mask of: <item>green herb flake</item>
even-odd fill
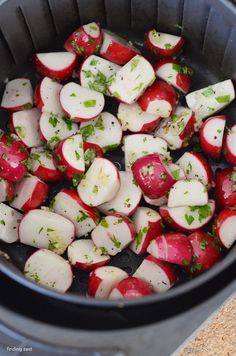
[[[197,264],[192,265],[190,269],[190,272],[193,273],[197,271],[201,271],[203,266],[201,263],[197,263]]]
[[[4,220],[0,220],[0,224],[5,226],[6,224]]]
[[[119,146],[119,144],[114,144],[112,145],[108,145],[103,147],[104,152],[105,151],[114,150],[118,148]]]
[[[85,49],[84,51],[84,47],[80,46],[77,45],[75,41],[71,41],[70,43],[71,45],[76,51],[79,55],[84,55]]]
[[[52,198],[49,204],[49,209],[52,210],[54,209],[54,206],[56,201],[55,197],[53,198]]]
[[[45,228],[41,227],[38,232],[40,234],[43,230]]]
[[[30,158],[31,156],[31,160],[32,159],[39,162],[39,164],[41,164],[40,155],[36,153],[31,153]]]
[[[77,187],[81,179],[82,175],[83,174],[79,174],[77,173],[73,175],[72,183],[74,187]]]
[[[96,185],[94,185],[92,192],[95,194],[99,193],[98,192],[98,186]]]
[[[116,248],[119,249],[121,245],[121,242],[117,239],[115,235],[113,235],[110,239],[113,243]]]
[[[5,153],[3,153],[1,157],[2,160],[6,160],[7,158],[7,154]]]
[[[30,157],[28,159],[24,160],[21,161],[22,164],[29,170],[31,170],[32,166],[32,163]]]
[[[124,203],[124,207],[130,208],[131,204],[130,202],[130,198],[127,198]]]
[[[96,105],[96,100],[91,99],[93,100],[88,100],[83,102],[84,107],[87,108],[95,107]]]
[[[88,165],[93,162],[93,161],[96,157],[97,155],[97,151],[95,149],[91,148],[90,148],[86,150],[84,154],[84,158],[87,165]]]
[[[104,218],[100,221],[100,225],[105,228],[108,228],[109,226],[109,225],[105,218]]]
[[[120,98],[121,97],[119,93],[116,91],[112,93],[113,98],[114,97],[116,97]]]
[[[172,176],[173,176],[175,180],[179,180],[180,176],[180,169],[177,169],[172,172]]]
[[[77,97],[77,94],[76,93],[72,93],[68,96],[73,97]]]
[[[185,214],[185,217],[184,215],[186,222],[187,220],[188,225],[191,225],[193,223],[194,219],[195,218],[191,215]]]
[[[214,94],[215,94],[215,93],[211,86],[208,87],[208,88],[203,91],[202,92],[201,94],[206,97],[208,97]]]
[[[182,262],[184,266],[189,266],[189,263],[186,258],[184,258],[183,257]]]
[[[81,158],[81,156],[77,150],[75,150],[75,154],[76,160],[80,160]]]
[[[181,65],[176,63],[173,63],[172,65],[172,69],[179,73],[181,73]]]
[[[94,39],[89,39],[88,44],[92,45],[96,43]]]
[[[58,115],[56,115],[52,113],[50,113],[50,115],[49,120],[48,120],[51,125],[51,126],[55,128],[57,125],[59,121],[58,119]]]
[[[212,210],[211,212],[211,207],[209,205],[205,205],[203,206],[194,206],[190,207],[190,211],[198,211],[198,219],[200,223],[204,220],[208,218],[210,215],[211,217]]]
[[[58,242],[56,241],[52,242],[54,241],[49,241],[48,248],[50,251],[54,251],[58,249]]]
[[[98,115],[100,116],[98,117],[96,122],[94,126],[96,128],[99,130],[104,131],[105,129],[104,123],[103,120],[102,115]]]
[[[227,95],[223,96],[219,96],[214,99],[219,103],[229,103],[231,98],[230,99],[230,95]]]
[[[95,132],[94,127],[93,125],[89,125],[85,126],[81,128],[80,127],[80,132],[82,135],[84,141],[85,141],[89,138],[87,137],[93,136]]]
[[[193,168],[191,162],[189,162],[187,166],[187,168],[186,173],[189,174],[190,174],[190,171],[191,173]]]
[[[90,62],[90,66],[96,66],[99,61],[98,60],[93,58]]]
[[[207,244],[208,246],[208,241],[206,240],[202,240],[199,245],[200,249],[202,250],[206,250]]]
[[[88,218],[90,217],[84,212],[85,211],[79,210],[80,216],[77,217],[76,220],[78,223],[83,221],[87,219]]]
[[[17,135],[24,139],[26,136],[26,131],[25,127],[20,126],[16,126],[15,128]]]
[[[136,69],[140,61],[140,58],[136,58],[138,57],[132,59],[130,64],[131,68],[131,72]]]
[[[162,172],[160,176],[162,180],[166,180],[167,178],[167,174],[163,172]]]
[[[114,223],[114,225],[117,225],[122,223],[123,221],[123,219],[122,218],[118,218]]]
[[[47,228],[47,231],[48,233],[56,231],[54,230],[56,229],[49,228]]]
[[[141,83],[132,89],[132,91],[134,91],[139,90],[139,91],[143,88],[144,84],[142,81]]]
[[[67,166],[63,165],[57,165],[57,169],[61,172],[65,172],[67,170]]]
[[[217,133],[221,134],[220,133],[223,131],[221,129],[217,129]]]
[[[171,49],[174,47],[169,43],[165,43],[164,45],[165,49]]]

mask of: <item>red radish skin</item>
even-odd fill
[[[5,201],[9,201],[13,199],[14,195],[14,187],[13,183],[6,180],[2,178],[0,178],[0,203]]]
[[[233,209],[236,205],[236,170],[232,168],[226,168],[228,169],[219,170],[216,175],[215,197],[216,203],[218,207],[218,208],[223,209],[227,207],[232,207]]]
[[[102,149],[99,145],[92,143],[88,142],[84,142],[83,144],[84,154],[85,165],[88,166],[90,166],[93,162],[95,158],[99,158],[103,157],[104,153]]]
[[[33,107],[33,91],[32,86],[28,78],[20,78],[18,79],[14,79],[8,82],[6,85],[3,95],[1,103],[1,108],[10,112],[14,112],[23,110],[30,109]]]
[[[217,116],[211,117],[204,121],[200,129],[200,144],[204,152],[209,156],[217,160],[219,160],[220,159],[223,142],[224,129],[225,127],[226,121],[226,117],[223,115],[219,116]]]
[[[109,296],[109,299],[122,299],[120,298],[129,299],[138,298],[146,296],[153,294],[153,290],[146,281],[143,280],[139,278],[133,277],[127,277],[129,278],[123,280],[116,285],[112,290]]]
[[[170,58],[179,53],[184,45],[184,39],[181,37],[176,36],[168,34],[158,32],[154,29],[150,31],[149,31],[146,36],[146,46],[147,50],[159,58],[159,57]],[[154,43],[156,42],[158,38],[159,38],[158,43]],[[159,40],[160,41],[162,42],[158,45]]]
[[[217,217],[215,221],[214,226],[215,232],[217,237],[225,248],[229,249],[232,246],[236,240],[236,212],[234,209],[226,208],[220,212]]]
[[[227,131],[224,137],[223,146],[223,151],[226,161],[232,165],[236,165],[236,143],[235,145],[236,139],[236,124],[227,130]]]
[[[47,182],[54,182],[58,181],[63,180],[63,176],[61,172],[58,170],[54,164],[53,160],[53,156],[51,152],[45,148],[43,147],[37,147],[39,148],[35,148],[31,149],[30,155],[31,163],[31,172],[40,179]]]

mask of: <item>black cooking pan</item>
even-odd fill
[[[37,51],[56,50],[62,49],[63,40],[81,23],[99,21],[102,25],[121,34],[126,34],[141,50],[143,45],[143,35],[146,30],[156,27],[160,30],[183,35],[187,43],[182,59],[195,70],[193,90],[227,78],[236,79],[236,26],[236,8],[232,1],[222,0],[75,0],[2,0],[0,6],[0,96],[3,92],[5,78],[30,77],[34,86],[40,78],[36,76],[30,60],[32,53]],[[0,244],[0,250],[5,251],[10,257],[10,262],[0,255],[0,271],[18,283],[10,282],[4,277],[2,283],[8,284],[0,298],[1,303],[6,303],[7,293],[12,293],[8,300],[14,300],[14,287],[18,292],[20,297],[9,305],[13,308],[17,306],[20,312],[30,313],[31,316],[51,322],[55,321],[51,316],[57,314],[56,323],[75,327],[96,329],[107,328],[118,328],[148,323],[165,318],[195,304],[222,287],[229,279],[235,277],[233,272],[236,258],[236,245],[232,248],[220,263],[206,273],[189,281],[185,275],[181,275],[180,283],[165,294],[157,294],[142,299],[118,302],[85,298],[88,273],[77,271],[71,291],[64,295],[37,285],[24,278],[21,272],[26,259],[35,249],[16,243],[12,245]],[[118,266],[132,274],[143,259],[127,249],[112,259],[111,264]],[[227,115],[229,125],[236,121],[236,106],[234,102],[230,107],[222,112]],[[121,152],[109,153],[109,158],[123,166]],[[6,130],[8,115],[0,111],[0,127]],[[107,105],[109,111],[116,113],[117,106],[111,98]],[[68,183],[64,182],[57,186],[51,185],[51,196]],[[227,164],[222,160],[216,168],[224,168]],[[175,158],[184,153],[178,152]]]

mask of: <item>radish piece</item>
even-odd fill
[[[212,218],[214,214],[215,210],[215,204],[214,200],[209,200],[207,204],[203,206],[196,206],[168,208],[167,206],[161,206],[159,211],[161,216],[168,225],[172,228],[178,231],[194,231],[200,229],[208,223]]]
[[[120,121],[122,126],[122,130],[124,131],[128,130],[132,132],[146,132],[151,131],[155,129],[159,123],[161,119],[158,115],[153,115],[149,114],[142,110],[140,106],[136,103],[130,105],[122,103],[119,104],[117,116]]]
[[[90,206],[97,206],[109,201],[114,198],[119,190],[120,186],[120,182],[119,173],[116,167],[113,163],[108,160],[104,158],[96,158],[92,164],[79,184],[77,190],[79,195],[84,203]]]
[[[35,55],[34,62],[37,71],[43,75],[55,79],[53,78],[62,79],[60,80],[66,79],[72,75],[75,68],[77,64],[77,57],[74,53],[64,52],[51,52],[49,53],[38,53]]]
[[[4,179],[0,178],[0,203],[5,201],[9,201],[13,199],[14,195],[14,187],[12,183]]]
[[[203,206],[207,204],[208,200],[208,193],[206,187],[200,182],[196,180],[192,179],[190,180],[181,180],[176,182],[171,188],[169,192],[168,201],[167,205],[170,208],[185,206]]]
[[[134,239],[135,235],[135,229],[131,221],[126,217],[120,214],[112,214],[105,217],[101,220],[99,224],[92,232],[91,236],[93,241],[96,246],[101,248],[107,254],[114,256],[121,251],[127,247],[130,242]]]
[[[96,144],[101,147],[105,151],[117,148],[121,144],[122,136],[122,130],[121,126],[119,122],[115,116],[107,112],[102,112],[99,116],[92,120],[86,122],[82,122],[80,126],[80,131],[83,136],[84,141]]]
[[[145,207],[139,207],[136,211],[132,218],[133,223],[137,234],[135,239],[130,246],[130,248],[133,252],[137,254],[141,254],[145,253],[148,245],[152,239],[153,239],[162,232],[162,221],[161,217],[155,210]]]
[[[132,59],[125,65],[110,79],[110,83],[108,87],[109,91],[112,96],[125,103],[130,104],[134,103],[139,97],[143,94],[147,87],[151,85],[155,79],[155,74],[152,66],[143,56],[137,55]]]
[[[138,298],[153,294],[153,290],[152,289],[147,282],[139,278],[133,277],[128,277],[117,284],[112,290],[109,296],[109,299],[129,299]]]
[[[74,120],[74,121],[79,122],[83,121],[90,120],[95,117],[101,113],[104,107],[105,102],[103,94],[87,88],[85,88],[75,83],[72,82],[65,84],[60,93],[60,100],[62,108],[66,115]]]
[[[51,182],[58,181],[63,179],[63,177],[62,173],[58,170],[57,169],[53,161],[53,156],[51,152],[44,147],[40,147],[36,148],[32,148],[30,152],[31,168],[31,172],[36,176],[44,181]]]
[[[186,266],[186,264],[190,264],[192,260],[193,255],[192,246],[187,236],[181,233],[172,232],[166,233],[158,236],[153,240],[152,240],[147,248],[147,252],[151,254],[154,257],[161,260],[171,263],[177,264],[182,266]]]
[[[158,260],[152,256],[147,256],[143,261],[136,271],[133,276],[142,279],[148,283],[152,287],[155,292],[160,293],[164,292],[171,288],[177,281],[177,276],[174,270],[171,265],[166,262]]]
[[[112,62],[122,65],[126,64],[129,61],[136,55],[140,53],[140,51],[134,47],[131,43],[126,41],[125,39],[110,31],[106,30],[103,29],[103,40],[102,45],[100,49],[100,55],[104,58]]]
[[[11,112],[19,111],[28,109],[32,108],[33,104],[33,91],[32,86],[29,80],[30,79],[22,78],[18,78],[20,79],[15,79],[8,82],[6,85],[3,95],[1,103],[1,108]]]
[[[18,135],[18,136],[25,146],[30,148],[31,147],[37,147],[41,145],[42,145],[42,141],[41,141],[38,129],[39,123],[40,114],[38,110],[35,108],[25,111],[19,111],[12,114],[11,119],[12,132]]]
[[[52,79],[48,77],[44,77],[41,81],[36,88],[35,93],[35,102],[38,109],[40,111],[48,113],[52,113],[56,115],[63,115],[63,111],[60,102],[60,92],[63,86],[59,83]]]
[[[13,209],[7,205],[0,203],[0,242],[1,240],[7,243],[13,243],[17,241],[18,239],[18,227],[22,217],[22,214]]]
[[[143,111],[153,115],[157,115],[161,117],[166,118],[170,116],[176,109],[177,99],[175,90],[167,83],[163,81],[156,81],[153,85],[148,88],[143,95],[139,98],[138,103]]]
[[[186,97],[186,101],[188,106],[195,114],[196,118],[200,125],[202,119],[210,116],[215,113],[221,110],[225,107],[231,103],[235,97],[235,93],[234,86],[230,79],[209,86],[193,92],[189,93]]]
[[[95,55],[92,55],[85,59],[81,66],[78,74],[80,81],[81,86],[100,92],[107,95],[110,95],[107,89],[108,83],[111,76],[115,74],[121,67],[111,62],[99,57]]]
[[[204,152],[211,157],[218,160],[220,158],[223,141],[223,139],[224,131],[226,123],[226,117],[223,115],[219,116],[216,116],[208,118],[202,125],[200,129],[200,144]]]
[[[68,248],[68,258],[72,266],[78,267],[83,270],[93,270],[104,265],[109,262],[110,258],[110,256],[99,251],[91,240],[83,239],[79,239],[81,240],[74,241]]]
[[[182,48],[184,44],[184,39],[181,37],[170,34],[158,32],[154,29],[148,32],[146,38],[146,44],[147,50],[154,54],[155,56],[168,58],[172,57],[178,53],[179,53]]]
[[[236,170],[232,168],[226,168],[228,169],[219,170],[216,175],[215,197],[216,203],[218,207],[222,209],[228,207],[232,207],[233,209],[236,205]]]
[[[224,247],[228,249],[233,245],[236,240],[236,211],[232,209],[228,208],[226,208],[219,213],[215,221],[214,227],[217,238],[220,240]]]
[[[167,143],[163,139],[146,134],[132,134],[134,135],[125,136],[124,139],[125,162],[126,171],[130,171],[133,164],[137,159],[149,154],[156,153],[165,156],[167,155]]]
[[[185,180],[186,178],[186,176],[184,170],[177,164],[172,163],[168,163],[167,165],[171,173],[171,174],[176,181],[181,180]]]
[[[104,214],[117,213],[123,214],[129,216],[135,211],[138,206],[142,196],[142,193],[140,189],[134,181],[132,173],[128,172],[120,171],[120,188],[118,192],[114,198],[108,202],[103,204],[99,206],[99,210]]]
[[[56,254],[51,251],[44,249],[40,249],[32,254],[27,260],[24,267],[24,271],[25,277],[33,281],[38,284],[57,291],[63,293],[67,291],[70,287],[73,281],[73,274],[70,266],[67,260]],[[60,271],[60,273],[57,272]]]
[[[171,117],[172,118],[167,118],[162,121],[160,125],[155,132],[155,135],[167,141],[169,148],[173,150],[179,149],[188,145],[190,140],[194,133],[194,129],[195,119],[194,113],[186,107],[178,106],[175,112]]]
[[[236,165],[236,124],[229,129],[225,135],[223,146],[223,151],[226,161],[233,165]]]
[[[156,199],[152,199],[150,198],[145,195],[143,195],[143,197],[146,203],[150,204],[148,205],[159,206],[165,205],[167,204],[167,200],[168,200],[166,195],[165,195],[161,197]]]
[[[64,217],[52,212],[44,210],[37,209],[33,209],[28,212],[23,218],[20,224],[18,233],[20,241],[24,244],[38,248],[45,248],[53,251],[58,254],[63,254],[66,249],[69,245],[74,239],[75,232],[75,228],[73,223]]]
[[[98,215],[97,211],[82,202],[82,201],[76,192],[72,190],[66,189],[62,189],[53,199],[50,204],[50,208],[56,213],[63,216],[73,222],[76,232],[76,236],[80,237],[85,235],[92,231],[96,226],[98,222]]]
[[[103,299],[108,298],[109,295],[112,289],[122,280],[128,277],[128,274],[120,268],[112,266],[104,266],[98,268],[90,273],[88,284],[88,295],[99,299]]]
[[[96,144],[91,143],[87,142],[84,142],[83,144],[84,154],[85,166],[87,167],[91,165],[95,159],[96,158],[104,157],[103,156],[103,151],[101,147]]]

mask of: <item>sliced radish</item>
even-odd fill
[[[146,40],[146,46],[148,50],[156,56],[159,57],[163,57],[168,58],[172,57],[178,53],[182,48],[184,44],[184,39],[181,37],[170,34],[159,32],[158,32],[154,29],[147,33]]]
[[[53,161],[53,157],[52,152],[51,152],[44,147],[39,147],[37,148],[32,148],[30,152],[31,168],[31,172],[36,176],[44,181],[52,182],[62,180],[63,176],[61,172],[57,169]]]
[[[2,178],[0,178],[0,203],[5,201],[9,201],[13,199],[14,195],[14,187],[12,183]]]
[[[231,127],[230,128],[225,135],[224,139],[224,143],[223,152],[226,159],[230,164],[235,165],[236,165],[236,124]]]
[[[176,182],[171,188],[169,192],[168,201],[167,205],[170,208],[185,206],[203,206],[207,204],[208,200],[208,193],[206,188],[202,183],[197,180],[193,179],[189,180],[181,180]]]
[[[96,157],[97,158],[103,157],[103,155],[104,153],[101,147],[99,145],[87,142],[84,142],[83,144],[84,154],[85,166],[88,167],[92,164]]]
[[[233,209],[236,205],[236,172],[235,168],[226,168],[228,169],[224,169],[217,171],[216,177],[215,194],[215,198],[217,206],[222,209],[228,207],[232,207]]]
[[[119,190],[120,186],[120,182],[119,173],[116,167],[113,163],[108,160],[104,158],[96,158],[90,167],[81,181],[78,186],[78,193],[84,203],[90,206],[97,206],[109,201],[114,198]]]
[[[233,245],[236,240],[236,212],[234,209],[226,208],[219,213],[215,221],[215,225],[214,225],[217,238],[220,240],[224,247],[228,249]]]
[[[63,86],[61,84],[54,80],[48,77],[46,77],[42,79],[42,80],[38,85],[35,91],[35,101],[36,105],[39,110],[40,111],[48,113],[52,113],[56,115],[63,115],[63,111],[60,102],[60,92]]]
[[[13,209],[7,205],[0,203],[0,240],[1,240],[7,243],[12,243],[17,241],[18,239],[18,227],[22,217],[22,214]]]
[[[24,267],[24,273],[26,277],[36,283],[57,291],[63,293],[67,291],[70,287],[73,281],[73,274],[70,265],[67,260],[64,259],[51,251],[44,249],[40,249],[32,254],[27,260]],[[60,273],[57,272],[60,271]]]
[[[109,296],[109,299],[129,299],[138,298],[153,294],[153,290],[152,289],[147,282],[139,278],[133,277],[128,277],[117,284],[112,290]]]
[[[186,175],[183,169],[177,164],[172,163],[168,163],[167,165],[169,170],[170,170],[171,174],[176,181],[180,180],[184,180],[186,179]]]
[[[136,55],[113,76],[110,80],[110,84],[108,88],[112,96],[125,103],[130,104],[134,103],[139,97],[143,94],[147,87],[151,85],[155,79],[155,74],[152,65],[143,57],[139,55]]]
[[[6,85],[3,95],[1,103],[1,108],[11,112],[24,110],[32,108],[33,104],[33,91],[32,86],[29,80],[30,79],[22,78],[18,78],[20,79],[15,79],[8,82]]]
[[[20,241],[24,244],[38,248],[45,248],[53,251],[58,254],[63,254],[66,249],[69,245],[74,239],[75,232],[75,228],[73,223],[64,217],[52,212],[44,210],[37,209],[33,209],[28,212],[23,218],[20,224],[18,233]]]
[[[159,206],[165,205],[167,204],[167,200],[168,200],[166,195],[165,195],[161,197],[156,199],[152,199],[145,195],[143,195],[143,197],[146,203],[150,204],[148,205]]]

